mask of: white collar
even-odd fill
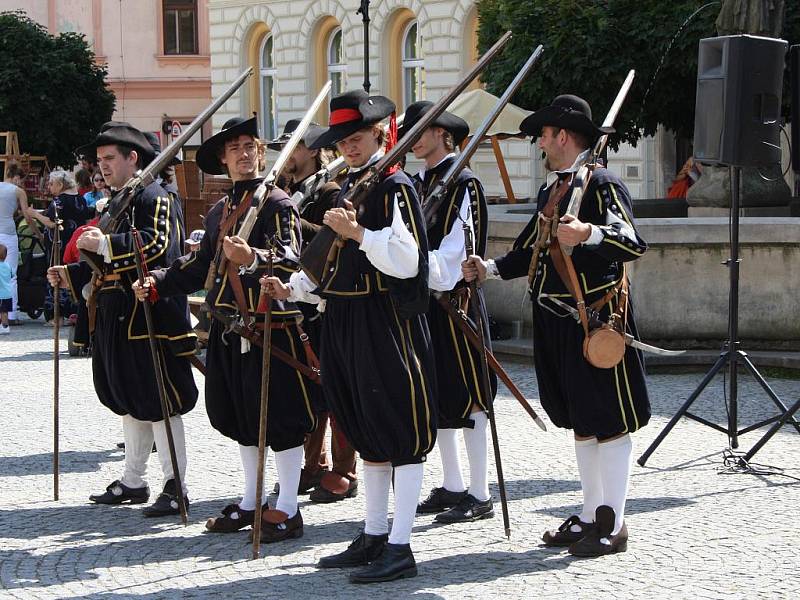
[[[383,149],[381,148],[369,158],[367,162],[363,165],[359,167],[350,167],[348,171],[350,173],[358,173],[365,169],[382,158],[385,153]]]
[[[437,164],[429,168],[433,169],[437,167],[447,160],[456,156],[456,152],[451,152],[441,159]],[[425,174],[428,169],[424,163],[423,164],[419,171],[418,176],[424,180]]]
[[[559,174],[576,173],[588,158],[591,149],[587,149],[577,156],[572,166],[567,169],[559,171],[549,171],[546,177],[546,188],[548,188],[559,178]]]

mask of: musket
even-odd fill
[[[537,426],[543,431],[547,431],[546,425],[536,412],[491,351],[488,347],[484,346],[488,364],[529,416],[533,419]],[[450,315],[453,321],[465,335],[470,344],[481,353],[480,340],[471,321],[466,313],[451,302],[441,293],[435,293],[434,295],[439,303]]]
[[[565,215],[570,215],[577,218],[579,213],[584,193],[588,187],[591,176],[596,167],[608,140],[608,134],[603,134],[597,141],[587,159],[574,176],[571,195]],[[615,121],[633,82],[635,72],[632,68],[627,76],[602,124],[603,127],[612,127]],[[568,256],[572,254],[573,247],[562,243],[560,248]]]
[[[478,294],[477,282],[474,280],[468,284],[472,300],[472,306],[479,344],[479,351],[481,358],[481,376],[482,392],[486,402],[487,414],[490,425],[495,463],[497,473],[505,535],[509,540],[511,533],[505,483],[502,466],[499,442],[494,409],[494,403],[489,376],[489,371],[486,346],[484,336],[483,319]],[[466,258],[468,258],[474,254],[474,244],[471,230],[468,223],[464,221],[462,225],[465,241]]]
[[[273,188],[295,149],[302,139],[314,116],[329,94],[332,82],[328,80],[319,93],[282,149],[272,168],[268,174],[254,191],[251,197],[251,203],[236,234],[240,238],[247,241],[257,221],[258,215],[265,205]],[[206,289],[210,290],[215,282],[219,282],[227,267],[227,259],[222,251],[220,244],[217,254],[211,264],[205,284]]]
[[[311,195],[324,184],[334,179],[343,171],[347,168],[347,164],[341,155],[320,169],[313,175],[313,179],[305,190],[304,197],[307,197]],[[403,113],[396,118],[396,122],[398,127],[402,126],[405,114]]]
[[[54,303],[53,308],[54,335],[53,364],[53,490],[54,500],[59,500],[59,421],[60,355],[60,336],[61,314],[60,306],[61,290],[59,281],[53,288]],[[61,265],[61,233],[62,223],[55,198],[53,202],[54,212],[53,243],[51,261],[52,266],[56,267]]]
[[[512,37],[509,30],[485,53],[463,78],[429,109],[411,129],[380,159],[364,170],[364,175],[347,190],[343,199],[352,203],[353,207],[359,212],[362,203],[368,195],[383,179],[387,170],[399,162],[417,141],[422,134],[483,70]],[[319,285],[329,264],[335,258],[337,234],[325,224],[316,234],[314,238],[301,254],[300,261],[301,268],[314,283]]]
[[[157,179],[159,174],[172,160],[189,140],[202,126],[244,83],[254,70],[249,66],[229,87],[222,95],[213,102],[190,123],[187,128],[144,168],[136,172],[111,199],[97,226],[104,235],[112,232],[132,201],[139,192]],[[90,265],[95,274],[101,275],[104,262],[103,258],[95,253],[80,249],[81,258]]]
[[[165,428],[176,490],[181,520],[184,526],[188,525],[187,513],[181,475],[175,449],[175,445],[170,420],[170,409],[168,401],[156,337],[150,301],[148,297],[142,301],[142,305],[145,317],[150,350]],[[139,285],[145,290],[145,281],[148,276],[147,267],[143,258],[142,242],[139,232],[135,227],[131,226],[131,234],[134,246],[133,253]]]
[[[428,231],[435,225],[439,208],[447,199],[450,188],[454,180],[467,164],[482,142],[485,135],[538,61],[543,53],[543,46],[539,44],[534,51],[476,130],[472,132],[470,141],[455,159],[450,167],[437,182],[425,199],[421,199]]]
[[[267,297],[263,288],[260,292],[259,304],[264,303],[265,310],[262,355],[258,448],[256,488],[256,514],[253,523],[252,559],[259,559],[262,518],[261,519],[263,499],[265,450],[266,444],[269,392],[271,356],[271,341],[272,307],[271,298]],[[266,276],[270,278],[273,274],[273,258],[272,251],[268,250],[267,257]]]

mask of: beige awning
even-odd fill
[[[488,92],[479,88],[461,95],[449,106],[448,111],[464,119],[469,125],[471,132],[476,130],[496,104],[499,98]],[[513,136],[520,135],[519,125],[531,112],[509,103],[504,108],[492,126],[486,134],[487,137],[494,136]]]

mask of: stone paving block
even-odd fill
[[[421,574],[413,580],[363,587],[349,586],[346,572],[320,572],[313,566],[321,556],[342,550],[357,533],[364,516],[364,494],[340,504],[315,505],[300,496],[306,535],[282,544],[263,546],[263,559],[251,561],[247,532],[219,536],[203,533],[205,520],[237,497],[243,484],[236,444],[212,431],[201,402],[185,419],[189,464],[188,481],[192,503],[188,528],[175,519],[143,519],[140,506],[90,506],[87,497],[121,475],[123,453],[114,446],[122,439],[121,420],[99,405],[92,388],[90,360],[66,357],[66,330],[61,365],[61,500],[52,502],[51,331],[27,320],[0,343],[0,418],[4,424],[0,453],[0,598],[174,599],[199,598],[413,598],[797,598],[800,588],[796,579],[800,566],[794,529],[800,497],[800,481],[787,477],[720,474],[726,437],[693,421],[682,420],[644,467],[634,466],[626,517],[631,537],[628,553],[596,560],[574,559],[561,550],[540,547],[540,535],[580,508],[581,496],[570,433],[561,430],[539,431],[503,388],[496,404],[512,528],[512,540],[505,540],[498,505],[496,518],[469,525],[439,526],[430,515],[417,517],[412,541]],[[637,458],[700,381],[703,373],[653,374],[649,380],[654,415],[651,424],[633,437]],[[786,427],[757,456],[754,462],[786,468],[785,474],[800,478],[800,434]],[[740,422],[743,426],[775,414],[775,407],[750,377],[742,376],[740,390]],[[696,401],[694,411],[713,421],[725,422],[724,388],[721,377]],[[535,377],[528,363],[507,363],[507,371],[540,412]],[[771,386],[790,404],[800,396],[800,380],[770,378]],[[440,483],[441,469],[437,450],[425,465],[423,494]],[[148,479],[154,494],[162,485],[156,457],[151,458]],[[266,489],[271,490],[276,478],[273,456],[269,455]],[[743,437],[741,449],[749,449],[761,432],[754,432]],[[490,457],[491,492],[498,498],[493,461]]]

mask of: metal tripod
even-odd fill
[[[700,383],[662,431],[637,461],[639,465],[644,466],[647,460],[683,416],[726,434],[731,448],[736,449],[739,445],[739,436],[774,422],[790,422],[800,434],[800,423],[793,416],[794,412],[787,408],[752,362],[749,357],[740,347],[738,336],[739,268],[739,211],[741,167],[731,165],[730,170],[731,198],[731,254],[726,264],[729,269],[729,289],[728,338],[723,347],[719,357]],[[759,422],[742,429],[738,428],[738,369],[740,364],[746,367],[780,411],[780,415]],[[720,370],[727,366],[729,370],[729,405],[727,426],[722,426],[689,412],[692,405]]]

